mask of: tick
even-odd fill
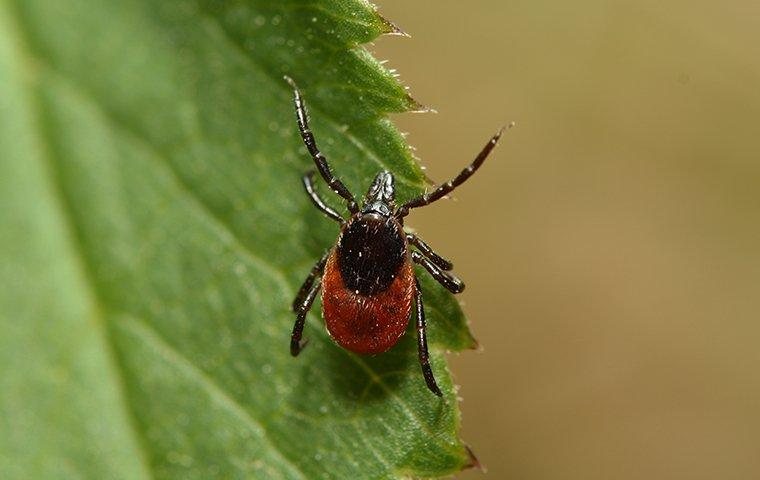
[[[428,388],[438,396],[442,396],[430,366],[426,336],[426,325],[422,290],[413,268],[414,263],[421,265],[432,277],[453,294],[464,291],[464,283],[451,273],[453,264],[437,254],[415,234],[403,231],[404,219],[412,209],[428,205],[444,197],[469,178],[483,163],[503,133],[504,127],[491,138],[472,163],[463,170],[452,180],[399,206],[395,202],[394,175],[388,171],[378,172],[360,205],[342,182],[333,174],[325,156],[318,149],[309,126],[303,97],[293,81],[285,77],[293,88],[297,123],[303,141],[316,165],[316,169],[330,189],[345,200],[350,214],[346,219],[322,200],[315,189],[315,170],[307,171],[302,180],[307,194],[315,206],[326,215],[340,224],[340,233],[334,246],[314,265],[295,298],[291,308],[297,315],[291,338],[290,351],[296,357],[306,345],[301,340],[306,316],[320,290],[324,319],[328,333],[338,345],[357,354],[370,355],[386,352],[396,344],[405,332],[415,305],[419,361]]]

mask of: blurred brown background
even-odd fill
[[[495,479],[760,479],[760,169],[760,1],[596,1],[564,2],[495,0],[418,2],[381,0],[381,12],[413,35],[411,39],[381,38],[371,49],[398,71],[415,96],[441,113],[395,117],[435,180],[447,180],[469,161],[497,127],[511,120],[519,122],[486,165],[452,200],[415,213],[409,220],[444,255],[453,259],[468,288],[461,298],[484,352],[466,352],[452,359],[463,399],[463,434]],[[470,471],[460,478],[481,478]]]

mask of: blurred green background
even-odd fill
[[[417,2],[382,0],[380,11],[411,34],[412,39],[382,38],[371,48],[381,58],[388,58],[417,99],[440,111],[436,114],[396,116],[433,180],[445,180],[467,164],[497,127],[513,119],[518,123],[483,169],[449,201],[415,212],[409,222],[442,254],[453,259],[468,288],[461,297],[483,352],[466,352],[452,359],[463,399],[463,434],[495,479],[760,479],[760,159],[760,2],[614,1],[549,2],[527,1]],[[471,471],[461,478],[480,478]]]

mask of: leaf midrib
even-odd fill
[[[93,273],[93,266],[85,253],[80,231],[74,218],[73,209],[61,185],[58,164],[48,130],[45,126],[39,83],[26,70],[22,68],[27,101],[33,124],[40,134],[38,145],[47,178],[46,182],[53,193],[66,233],[76,267],[88,290],[86,294],[92,306],[94,322],[97,326],[109,363],[109,369],[114,375],[117,386],[117,397],[131,431],[131,436],[137,448],[144,471],[150,479],[156,478],[150,459],[151,449],[147,447],[145,437],[136,414],[130,405],[124,373],[125,368],[118,355],[110,323],[106,319],[106,312],[114,313],[107,305]],[[258,421],[235,399],[217,385],[198,367],[183,356],[154,330],[143,323],[143,330],[151,331],[154,338],[160,339],[165,351],[175,352],[173,356],[163,356],[168,362],[192,369],[194,379],[211,395],[222,400],[228,409],[248,423],[249,427],[260,432],[275,453],[303,479],[307,478],[297,465],[271,442],[263,425]],[[25,41],[22,23],[10,10],[8,17],[13,24],[19,58],[31,60],[35,65],[51,72],[59,79],[63,76],[47,62],[41,65],[34,61],[43,58],[30,53],[29,43]],[[254,258],[257,264],[266,266],[270,275],[277,280],[276,270],[265,262]],[[283,276],[279,275],[281,286],[288,288]]]
[[[73,250],[72,258],[81,278],[89,291],[86,295],[92,309],[91,317],[100,335],[109,364],[107,369],[113,373],[117,391],[117,397],[125,419],[131,431],[131,437],[139,456],[139,462],[148,478],[155,478],[144,436],[135,413],[130,406],[126,392],[126,384],[123,374],[123,367],[116,352],[111,332],[105,319],[101,293],[96,286],[90,265],[83,251],[80,235],[72,216],[72,211],[60,184],[55,158],[51,148],[47,130],[44,126],[43,111],[40,98],[39,85],[29,67],[34,64],[35,57],[31,54],[22,23],[12,7],[6,6],[6,16],[10,25],[7,33],[15,39],[17,58],[31,63],[19,66],[22,80],[21,84],[26,91],[21,96],[27,105],[32,126],[40,132],[37,143],[43,170],[48,178],[44,180],[56,201],[59,215],[63,222],[64,234],[69,248]]]

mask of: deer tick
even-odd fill
[[[340,224],[340,233],[335,245],[314,265],[295,298],[292,307],[297,316],[292,333],[290,349],[292,355],[297,356],[306,344],[301,340],[306,316],[320,290],[324,319],[328,333],[341,347],[359,354],[379,354],[392,348],[404,334],[415,304],[419,359],[427,386],[435,395],[442,396],[429,363],[422,290],[413,268],[413,263],[419,264],[446,289],[455,294],[464,291],[464,283],[449,272],[453,267],[452,263],[437,254],[415,234],[403,231],[404,219],[412,209],[428,205],[444,197],[465,181],[480,167],[499,139],[505,128],[493,136],[471,164],[452,180],[399,206],[395,202],[394,175],[387,171],[378,172],[360,206],[342,182],[333,174],[325,156],[318,149],[309,126],[303,97],[293,81],[285,77],[293,88],[297,122],[303,142],[316,165],[316,169],[330,188],[346,201],[350,216],[346,219],[322,200],[315,189],[315,170],[307,171],[302,180],[307,194],[315,206],[326,215]]]

